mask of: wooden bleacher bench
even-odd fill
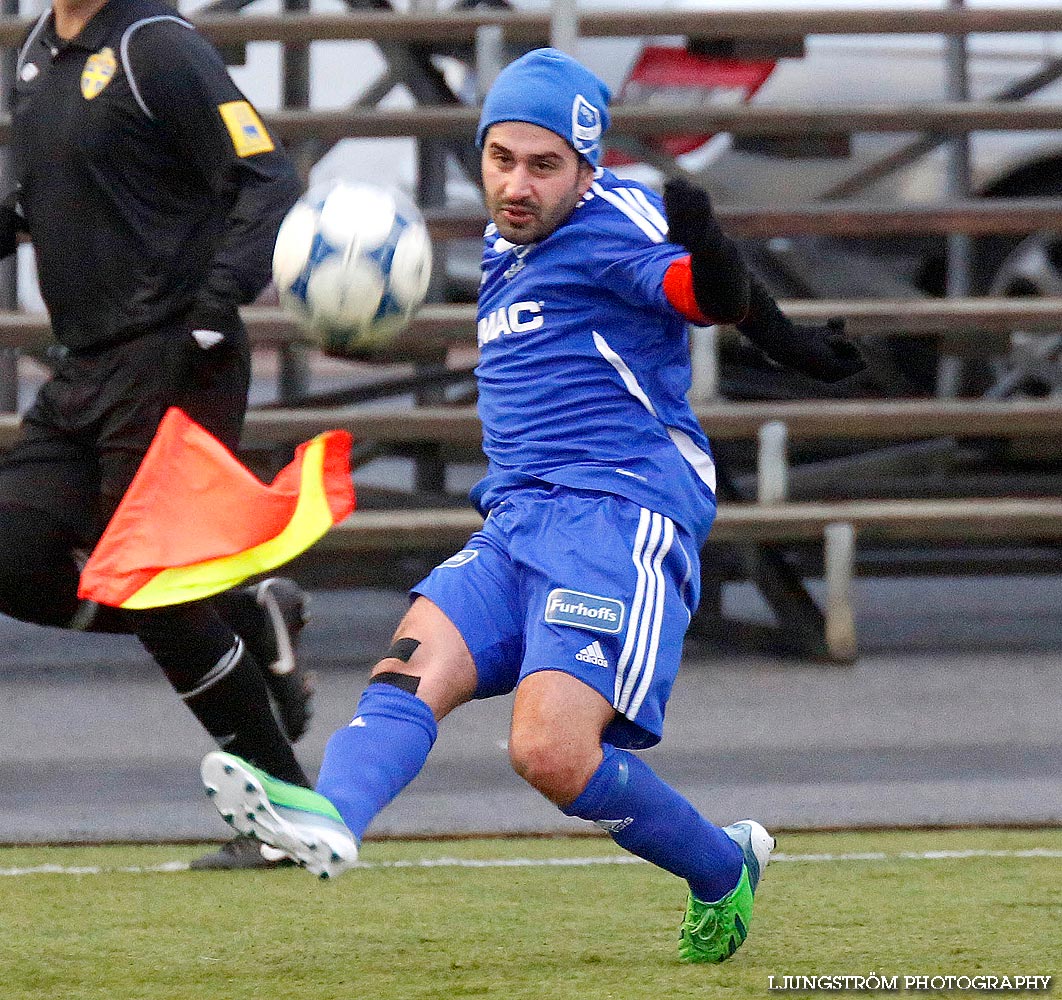
[[[695,413],[711,439],[719,441],[753,440],[762,426],[775,421],[784,424],[792,441],[825,438],[874,440],[919,439],[934,437],[1034,437],[1047,440],[1062,437],[1062,399],[987,400],[983,399],[835,400],[718,403],[695,406]],[[296,444],[330,428],[348,430],[356,440],[398,444],[437,444],[478,448],[482,433],[474,407],[418,407],[399,410],[379,406],[358,408],[250,410],[243,439],[248,446]],[[19,417],[4,413],[0,417],[0,451],[10,447],[17,433]]]
[[[1062,198],[992,198],[988,199],[959,199],[938,203],[913,204],[898,206],[841,200],[783,207],[764,205],[747,206],[721,205],[715,207],[715,214],[727,233],[735,238],[760,239],[777,237],[822,236],[857,238],[892,236],[942,236],[958,233],[974,236],[1005,235],[1024,235],[1041,230],[1057,231],[1062,228]],[[434,242],[462,239],[479,240],[487,220],[484,214],[461,213],[432,210],[424,214]]]
[[[957,500],[864,500],[833,502],[788,502],[780,504],[722,504],[712,530],[712,541],[738,543],[820,542],[828,525],[846,522],[862,537],[875,540],[916,541],[956,540],[971,537],[983,540],[1001,539],[1062,540],[1062,498],[1024,499],[972,498]],[[482,525],[482,518],[471,508],[457,509],[358,511],[317,543],[322,552],[364,553],[427,548],[456,549]]]
[[[620,3],[606,9],[579,11],[579,33],[586,38],[685,35],[702,39],[760,39],[799,38],[807,35],[885,33],[894,34],[947,34],[1062,31],[1062,18],[1056,5],[1040,3],[1002,10],[953,9],[795,10],[781,9],[757,11],[655,9],[647,10],[624,9]],[[358,9],[335,13],[291,12],[245,16],[221,12],[200,11],[192,20],[218,46],[276,40],[291,45],[316,41],[366,39],[386,43],[438,43],[440,39],[472,45],[481,27],[500,27],[508,40],[547,45],[551,36],[550,12],[481,6],[472,9],[407,13]],[[6,17],[0,22],[0,46],[18,46],[34,21],[26,18]]]
[[[802,543],[822,546],[827,599],[822,618],[822,639],[827,657],[840,663],[854,660],[857,647],[851,592],[857,540],[938,543],[948,541],[1062,542],[1062,499],[978,499],[865,501],[722,504],[711,538],[713,542],[774,546]],[[791,439],[833,438],[875,440],[945,437],[1057,438],[1062,446],[1062,400],[929,400],[811,401],[718,404],[696,407],[697,417],[714,440],[752,440],[769,424],[783,424]],[[247,439],[295,440],[333,424],[349,429],[357,438],[477,447],[480,439],[479,422],[472,408],[421,408],[397,414],[393,411],[276,411],[250,414]],[[347,557],[418,550],[456,551],[481,522],[474,510],[359,511],[319,543],[321,557]]]
[[[944,334],[973,341],[986,334],[1058,332],[1062,307],[1062,297],[974,298],[949,299],[843,300],[790,300],[781,302],[782,309],[797,322],[823,322],[832,316],[845,316],[849,332],[855,337],[894,337]],[[429,304],[421,308],[410,327],[373,358],[384,363],[442,358],[450,347],[475,348],[475,307],[470,304]],[[254,347],[281,347],[294,343],[312,345],[312,338],[278,307],[252,306],[241,310]],[[45,314],[0,310],[0,349],[14,349],[32,352],[45,350],[53,341]]]
[[[618,135],[641,136],[695,132],[785,136],[800,134],[840,135],[860,131],[928,132],[940,135],[991,129],[1056,129],[1058,112],[1050,105],[987,101],[978,103],[926,103],[828,108],[710,105],[702,107],[617,106],[613,115],[613,132]],[[599,11],[580,14],[578,28],[583,37],[683,35],[700,40],[801,44],[807,35],[876,32],[907,34],[917,29],[945,33],[1059,30],[1062,18],[1055,8],[1047,7],[999,12],[987,10],[897,11]],[[382,45],[472,44],[479,29],[492,26],[502,30],[510,41],[548,40],[552,28],[548,12],[477,9],[426,14],[364,11],[339,15],[286,13],[278,16],[201,16],[200,25],[218,45],[241,45],[250,41],[277,40],[287,44],[306,44],[314,40],[371,39]],[[409,108],[358,108],[339,111],[284,110],[265,116],[271,132],[290,145],[306,140],[331,142],[356,137],[472,138],[479,110],[471,106],[447,104]],[[17,46],[30,28],[27,19],[6,18],[0,21],[2,44]],[[8,142],[10,120],[0,117],[0,143]]]
[[[1062,436],[1062,399],[966,400],[915,399],[907,400],[824,400],[701,404],[694,407],[698,419],[711,440],[753,440],[764,423],[784,423],[791,439],[836,438],[878,439],[923,438],[940,436],[985,437]],[[249,412],[244,440],[255,444],[298,441],[331,428],[348,430],[356,439],[403,443],[432,443],[478,447],[482,434],[474,406],[456,407],[419,407],[400,410],[377,407],[332,410],[290,409]]]
[[[957,500],[925,501],[918,500],[821,502],[789,502],[778,504],[722,504],[711,534],[712,543],[775,544],[808,543],[822,545],[826,600],[823,615],[825,653],[835,662],[853,662],[858,651],[852,596],[856,540],[938,542],[967,540],[1021,542],[1062,542],[1062,498],[1022,499],[972,498]],[[315,548],[316,556],[333,559],[391,555],[416,550],[457,551],[483,521],[473,509],[449,510],[358,511],[323,538]]]
[[[841,662],[851,661],[857,651],[851,595],[856,540],[923,542],[957,540],[1062,543],[1062,500],[1055,498],[1028,499],[970,498],[943,500],[857,500],[838,502],[723,503],[711,537],[713,542],[753,545],[821,544],[827,595],[823,626],[827,656]],[[719,404],[697,407],[698,419],[715,440],[754,439],[765,423],[782,422],[792,439],[827,437],[870,440],[936,437],[1062,437],[1062,400],[928,400],[818,401]],[[481,429],[473,407],[425,407],[401,411],[379,408],[335,410],[270,410],[250,412],[244,439],[251,444],[293,444],[329,428],[349,429],[357,440],[478,446]],[[482,522],[473,509],[358,511],[318,543],[314,557],[328,559],[428,550],[455,551]],[[17,429],[17,417],[0,417],[0,447],[8,447]]]

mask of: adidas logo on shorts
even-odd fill
[[[580,661],[607,668],[609,664],[601,647],[599,641],[595,641],[574,655]]]

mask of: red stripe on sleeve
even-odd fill
[[[663,280],[663,290],[666,297],[676,310],[689,320],[698,325],[712,325],[712,320],[704,315],[697,303],[694,292],[690,256],[688,255],[672,262],[666,270]]]

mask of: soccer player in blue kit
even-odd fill
[[[354,720],[329,740],[315,792],[281,782],[229,754],[214,751],[203,760],[203,780],[221,814],[241,832],[254,834],[322,877],[350,868],[369,822],[420,771],[436,737],[438,720],[469,700],[515,692],[508,752],[516,772],[565,813],[597,823],[627,850],[688,881],[689,896],[678,949],[684,962],[719,962],[731,956],[747,935],[757,883],[775,842],[761,825],[748,819],[723,828],[711,824],[633,752],[660,741],[666,703],[679,666],[683,638],[699,598],[699,553],[715,514],[715,477],[710,445],[685,398],[691,380],[687,323],[732,322],[777,361],[832,381],[859,371],[863,362],[839,325],[798,327],[785,318],[715,222],[707,194],[685,181],[669,181],[663,198],[598,166],[610,92],[592,72],[559,51],[539,48],[503,69],[484,103],[478,134],[486,202],[492,221],[486,231],[478,314],[478,403],[489,467],[471,498],[486,519],[482,530],[414,587],[411,605],[359,701]]]

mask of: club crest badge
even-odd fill
[[[528,244],[524,245],[515,245],[512,250],[513,262],[503,274],[503,279],[507,280],[512,278],[522,270],[528,264],[526,259],[534,244]]]
[[[602,123],[600,111],[588,101],[581,94],[577,94],[572,104],[572,143],[577,152],[583,155],[591,154],[596,149],[602,133]]]
[[[88,57],[82,72],[80,82],[81,93],[86,100],[92,100],[102,92],[112,79],[117,69],[117,61],[113,51],[110,47],[106,47]]]

